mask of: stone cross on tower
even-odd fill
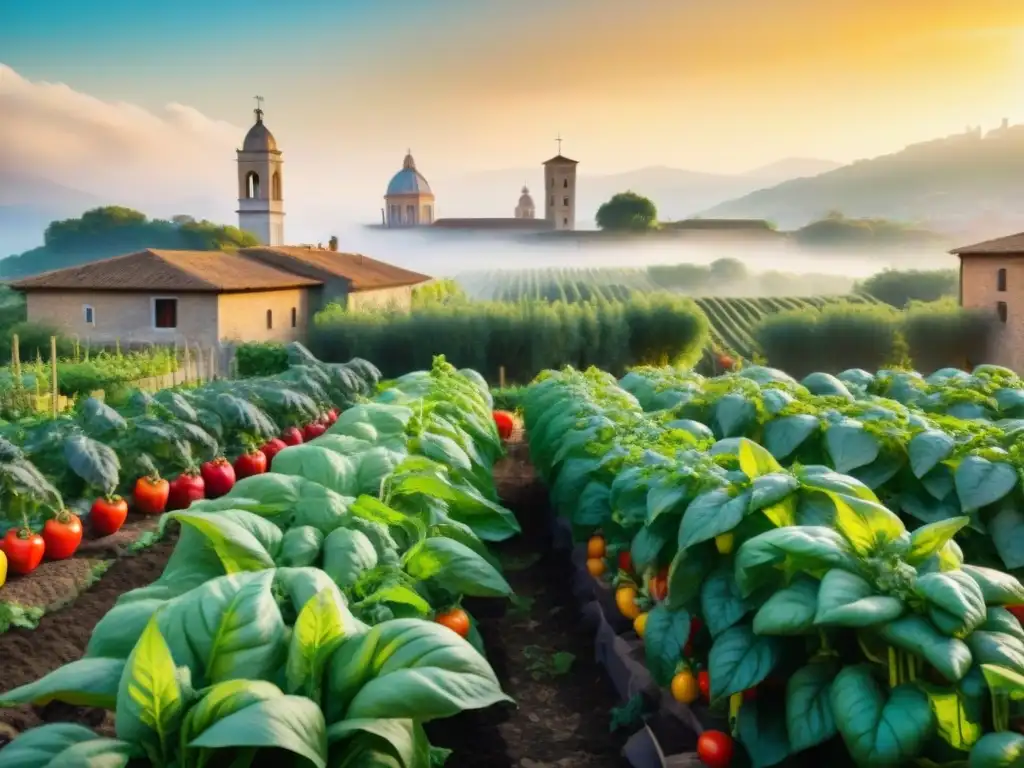
[[[562,139],[559,132],[558,137],[557,135],[556,141],[558,145],[558,155],[561,155],[562,145]]]
[[[257,104],[257,106],[254,112],[257,122],[262,122],[263,113],[262,106],[264,99],[261,95],[257,95],[253,97]]]

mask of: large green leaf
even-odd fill
[[[430,580],[454,594],[484,597],[504,597],[512,594],[512,589],[500,573],[483,557],[458,541],[446,538],[428,538],[415,545],[403,559],[404,568],[409,575],[418,580]]]
[[[684,513],[679,531],[679,547],[684,549],[712,539],[721,534],[729,532],[741,522],[749,510],[751,499],[751,491],[746,491],[737,496],[732,496],[727,489],[719,489],[700,495],[691,502]]]
[[[120,462],[114,450],[105,444],[83,435],[69,437],[64,444],[64,457],[69,468],[90,486],[103,494],[111,494],[117,486],[119,481]]]
[[[770,704],[758,701],[744,702],[739,712],[737,725],[739,738],[751,759],[752,768],[765,768],[779,764],[789,756],[791,751],[787,731],[786,715]]]
[[[985,603],[990,606],[1015,605],[1024,604],[1024,586],[1012,575],[992,569],[964,564],[961,571],[972,578],[978,585],[982,593]]]
[[[177,677],[175,663],[154,617],[150,620],[127,662],[118,689],[115,727],[118,737],[126,741],[145,744],[148,754],[160,756],[165,761],[182,719],[186,702]]]
[[[751,607],[746,599],[742,596],[731,569],[723,567],[707,576],[700,588],[701,617],[703,616],[709,631],[714,638],[743,618]]]
[[[326,488],[344,496],[357,496],[360,491],[357,472],[358,468],[357,460],[311,444],[304,444],[285,449],[274,457],[273,468],[275,474],[290,475],[301,477],[319,484]]]
[[[919,755],[926,742],[934,732],[935,722],[928,698],[922,691],[911,685],[901,685],[886,694],[873,676],[869,666],[846,666],[836,677],[832,684],[830,698],[837,727],[854,761],[865,768],[877,768],[902,766]]]
[[[58,701],[78,706],[97,707],[113,710],[116,705],[119,683],[125,667],[125,660],[105,658],[84,658],[59,667],[36,681],[0,694],[0,707],[8,707],[26,703],[41,705],[54,701]]]
[[[831,684],[836,674],[837,665],[827,659],[810,663],[796,671],[787,681],[786,702],[786,713],[787,731],[792,752],[796,753],[825,742],[838,732],[830,701]]]
[[[184,511],[171,513],[168,518],[176,520],[183,526],[192,528],[201,534],[207,545],[216,555],[226,574],[274,568],[273,555],[252,531],[261,529],[264,538],[272,538],[276,549],[280,547],[282,534],[273,526],[252,513],[237,511],[232,515],[222,513]],[[251,518],[247,524],[237,519],[244,516]]]
[[[320,703],[323,673],[329,656],[341,643],[345,633],[342,616],[337,604],[328,590],[324,590],[308,601],[300,611],[291,634],[285,671],[286,689],[292,693],[302,692],[315,702]]]
[[[959,516],[924,525],[911,533],[910,548],[905,558],[910,565],[918,565],[939,552],[953,536],[969,524],[971,519],[967,516]]]
[[[818,625],[856,628],[872,626],[894,620],[904,612],[904,605],[898,598],[877,594],[869,582],[857,575],[841,569],[832,569],[826,573],[821,582],[821,587],[817,597],[817,607],[814,623]]]
[[[923,477],[951,454],[956,443],[952,436],[941,430],[926,430],[913,437],[908,445],[908,453],[912,472],[918,479]]]
[[[842,473],[870,464],[878,457],[880,446],[878,440],[864,429],[863,425],[854,420],[847,420],[829,426],[825,433],[825,444],[836,471]]]
[[[1024,736],[1013,732],[996,732],[989,733],[982,737],[972,749],[969,758],[969,768],[1020,768],[1024,763]]]
[[[924,617],[917,615],[907,615],[888,623],[878,626],[876,630],[883,640],[898,648],[918,654],[924,658],[941,674],[949,681],[958,681],[969,671],[972,661],[972,652],[962,640],[943,635]]]
[[[1024,676],[1024,641],[1015,636],[1002,633],[976,630],[965,640],[976,663],[983,665],[995,665],[1004,667]]]
[[[793,476],[782,472],[762,475],[753,480],[751,487],[751,497],[749,511],[761,510],[788,499],[800,486],[799,481]]]
[[[49,766],[56,768],[123,768],[131,758],[138,756],[129,744],[112,739],[100,738],[88,728],[73,723],[50,723],[23,732],[0,753],[0,763],[6,768],[43,768]]]
[[[879,503],[851,495],[829,492],[829,497],[836,506],[835,525],[852,545],[855,551],[864,556],[870,555],[879,548],[897,540],[906,532],[905,526],[897,515]]]
[[[312,526],[305,525],[289,529],[282,537],[281,550],[278,560],[281,565],[292,567],[303,567],[315,565],[319,561],[324,538],[320,530]]]
[[[984,622],[987,612],[983,593],[977,582],[964,572],[958,570],[938,573],[930,573],[919,576],[915,588],[916,593],[927,600],[930,604],[931,616],[935,619],[935,609],[939,609],[949,616],[948,627],[939,625],[948,634],[962,638]]]
[[[808,414],[795,414],[774,419],[765,425],[763,442],[765,447],[770,451],[775,458],[782,460],[790,456],[813,434],[820,428],[818,417]]]
[[[670,610],[663,603],[656,606],[648,613],[644,634],[646,665],[655,681],[662,686],[669,686],[682,655],[682,649],[688,641],[691,629],[691,616],[686,610]]]
[[[709,656],[709,675],[711,683],[711,700],[715,701],[756,686],[765,679],[779,661],[782,648],[779,638],[757,636],[749,626],[737,625],[726,630],[714,640]]]
[[[358,580],[361,574],[375,567],[378,563],[378,556],[372,542],[362,531],[346,528],[338,528],[330,533],[324,540],[323,549],[323,569],[343,590],[352,587]]]
[[[1024,567],[1024,512],[1017,509],[1015,505],[1005,505],[989,520],[988,527],[993,544],[1005,567],[1010,570],[1016,570]]]
[[[964,512],[981,508],[997,501],[1008,495],[1018,483],[1018,471],[1008,463],[996,462],[977,456],[968,456],[961,461],[954,472],[955,488]]]
[[[667,605],[673,609],[685,607],[699,596],[704,577],[716,567],[719,556],[714,544],[708,542],[686,549],[678,550],[669,567]]]
[[[753,625],[753,632],[758,635],[798,635],[814,630],[814,619],[818,601],[819,581],[813,578],[800,575],[787,587],[774,592],[755,614]]]
[[[771,452],[752,440],[742,439],[739,444],[738,457],[740,470],[752,480],[761,476],[779,472],[783,469]]]
[[[765,570],[777,568],[788,574],[803,572],[814,574],[822,574],[830,568],[836,567],[854,571],[859,567],[857,559],[848,541],[836,531],[822,526],[795,526],[771,530],[749,539],[737,551],[734,565],[737,583],[743,594],[748,595],[757,587]]]
[[[330,726],[327,731],[328,741],[332,748],[332,755],[336,752],[335,745],[342,746],[347,754],[358,753],[365,749],[368,758],[372,750],[380,754],[373,759],[380,762],[344,762],[339,764],[353,768],[361,764],[366,766],[377,765],[386,767],[392,763],[387,762],[390,757],[398,768],[430,767],[430,745],[423,728],[411,719],[393,719],[375,718],[371,719],[350,719],[341,721]]]
[[[375,626],[359,636],[346,639],[330,659],[325,694],[325,713],[330,724],[346,718],[414,718],[420,721],[448,717],[468,709],[484,708],[503,701],[512,701],[501,690],[497,678],[487,662],[470,644],[446,627],[418,619],[395,619]]]

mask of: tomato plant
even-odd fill
[[[205,494],[207,498],[215,499],[227,494],[234,485],[236,480],[233,466],[224,457],[220,456],[202,465],[201,470],[202,479],[205,487]]]
[[[8,531],[3,540],[2,547],[6,556],[9,570],[17,575],[25,575],[32,572],[39,566],[43,559],[45,551],[45,543],[43,537],[33,531],[23,528],[13,528]]]
[[[89,515],[89,521],[94,531],[101,536],[114,535],[123,525],[129,512],[127,502],[119,496],[97,498],[92,504]]]
[[[244,478],[265,473],[267,470],[267,458],[265,454],[257,450],[244,453],[237,458],[234,464],[234,471],[236,478],[240,480]]]
[[[697,680],[691,671],[685,670],[677,673],[673,678],[670,685],[670,689],[673,697],[676,701],[686,704],[690,704],[696,701],[700,692]]]
[[[169,484],[166,508],[171,511],[185,509],[189,507],[192,503],[205,497],[205,482],[199,471],[195,469],[187,469],[180,474]]]
[[[137,511],[146,515],[156,515],[161,514],[166,510],[170,492],[170,485],[168,481],[158,476],[145,476],[137,479],[134,490],[134,504]]]
[[[75,554],[81,542],[83,535],[83,530],[80,518],[64,508],[52,518],[45,521],[42,536],[45,547],[45,556],[51,560],[61,560],[69,558]]]
[[[468,637],[470,629],[470,623],[467,612],[460,608],[455,608],[436,615],[434,621],[450,629],[463,638]]]

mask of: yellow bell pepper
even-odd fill
[[[0,550],[0,587],[3,587],[6,581],[8,567],[6,555],[3,550]]]
[[[728,532],[715,537],[716,548],[720,554],[728,554],[732,552],[734,544],[734,533]]]

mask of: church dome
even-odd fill
[[[415,162],[410,151],[405,157],[402,169],[393,176],[387,187],[386,196],[399,195],[433,195],[430,187],[424,176],[416,169]]]
[[[525,207],[534,207],[534,202],[530,194],[527,186],[523,186],[522,191],[521,197],[519,199],[519,205]]]
[[[253,152],[278,151],[276,139],[266,127],[262,120],[262,115],[258,113],[256,122],[249,130],[244,139],[242,150],[248,152]]]

